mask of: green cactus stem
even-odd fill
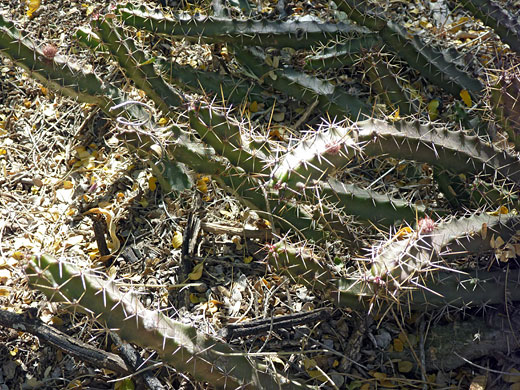
[[[324,70],[332,68],[338,68],[346,66],[350,66],[357,62],[362,57],[365,52],[371,52],[380,50],[383,44],[377,34],[367,34],[363,36],[349,39],[343,43],[337,43],[332,46],[320,50],[316,53],[305,58],[305,68],[312,70]]]
[[[340,35],[345,35],[355,33],[365,34],[367,30],[354,24],[340,23],[320,23],[312,21],[301,21],[237,20],[219,17],[202,17],[198,18],[190,16],[179,15],[174,18],[167,18],[162,15],[124,8],[119,10],[125,24],[140,29],[198,43],[230,43],[242,46],[260,46],[306,48],[319,43],[324,44]]]
[[[137,87],[145,91],[148,97],[152,99],[164,115],[169,115],[172,107],[176,107],[181,105],[183,101],[178,92],[174,91],[155,71],[153,63],[149,63],[149,59],[142,51],[137,49],[134,44],[133,39],[125,36],[121,28],[116,27],[113,22],[107,19],[97,23],[98,32],[103,44],[110,52],[124,70],[126,75],[133,80]]]
[[[227,345],[208,335],[202,333],[194,327],[186,325],[167,317],[159,311],[153,311],[145,308],[136,297],[129,293],[122,293],[112,281],[106,280],[89,272],[80,271],[70,264],[58,261],[47,255],[33,257],[27,268],[30,286],[41,291],[52,301],[65,303],[72,309],[90,314],[99,322],[109,329],[116,330],[123,339],[145,348],[153,348],[164,361],[181,371],[190,373],[196,379],[210,383],[217,388],[222,389],[239,387],[255,389],[308,389],[308,387],[283,377],[276,373],[268,373],[265,366],[244,354],[235,351]]]
[[[239,62],[251,73],[261,80],[263,84],[270,86],[308,104],[313,104],[317,99],[319,108],[322,112],[334,117],[342,118],[346,116],[356,120],[365,116],[369,116],[372,112],[372,108],[367,105],[355,96],[349,94],[342,89],[330,83],[296,70],[288,66],[284,66],[279,68],[274,68],[264,63],[265,57],[259,50],[253,49],[247,50],[234,46],[234,52]]]
[[[499,35],[503,42],[507,44],[515,51],[520,54],[520,25],[517,18],[512,15],[509,11],[502,7],[496,2],[488,0],[461,0],[461,4],[475,16],[480,19],[489,26]]]
[[[337,6],[344,11],[356,22],[378,32],[382,40],[405,61],[412,67],[421,73],[421,75],[434,84],[442,88],[457,98],[462,90],[466,90],[475,97],[481,97],[484,85],[454,64],[460,62],[458,53],[453,50],[438,49],[426,43],[416,35],[412,34],[403,27],[396,23],[387,19],[380,10],[357,0],[341,0]]]
[[[496,216],[485,214],[480,214],[465,218],[455,219],[437,225],[427,216],[423,227],[420,219],[418,229],[408,237],[401,239],[393,239],[388,243],[384,243],[382,247],[374,247],[371,274],[374,278],[384,280],[390,290],[411,283],[420,283],[416,280],[421,278],[420,272],[434,270],[438,266],[444,267],[448,260],[463,255],[479,254],[492,249],[499,237],[502,243],[507,243],[520,227],[520,218],[513,214],[503,214]]]
[[[108,83],[103,83],[94,73],[86,71],[78,66],[72,64],[65,58],[59,55],[49,58],[44,55],[43,48],[38,48],[31,42],[23,37],[19,31],[15,28],[13,23],[6,20],[0,14],[0,50],[1,54],[10,58],[17,65],[24,69],[35,79],[44,85],[65,95],[77,99],[82,102],[98,105],[104,112],[108,113],[110,108],[115,104],[121,102],[124,98],[120,90]]]
[[[514,183],[520,184],[520,166],[517,158],[486,143],[476,136],[467,135],[461,131],[454,131],[429,125],[424,125],[402,121],[392,123],[371,119],[355,123],[351,126],[344,127],[332,125],[325,131],[321,131],[313,137],[303,141],[285,156],[273,171],[273,187],[279,187],[284,183],[291,188],[297,188],[298,183],[308,184],[314,179],[323,180],[334,171],[343,167],[356,155],[363,154],[370,156],[385,156],[427,163],[457,173],[468,173],[479,174],[483,172],[495,177],[497,174]]]

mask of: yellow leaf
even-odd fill
[[[61,318],[57,316],[53,316],[51,319],[52,324],[58,326],[62,326],[64,322]]]
[[[23,253],[19,251],[15,251],[11,256],[16,260],[22,260],[24,259],[24,255]]]
[[[203,269],[203,263],[199,263],[194,267],[192,272],[188,275],[188,278],[195,281],[200,279],[202,275]]]
[[[315,360],[310,358],[304,358],[303,361],[304,366],[305,370],[308,370],[313,368],[316,367],[317,364]]]
[[[378,380],[381,381],[385,380],[387,377],[388,376],[384,373],[380,372],[370,372],[371,375]]]
[[[169,121],[169,119],[165,117],[161,117],[158,121],[157,124],[161,126],[165,126]]]
[[[196,186],[198,190],[204,194],[206,194],[208,191],[207,182],[208,184],[209,178],[210,177],[204,176],[203,177],[197,180]]]
[[[393,346],[394,344],[394,350],[397,352],[402,352],[404,350],[404,346],[403,342],[399,339],[394,339]]]
[[[470,390],[484,390],[486,389],[487,381],[487,377],[482,375],[478,375],[480,376],[475,376],[471,382],[469,389]]]
[[[412,233],[412,229],[411,228],[407,226],[400,229],[399,230],[394,236],[394,238],[399,240],[404,238],[408,235]]]
[[[182,233],[181,233],[178,231],[176,231],[173,236],[172,239],[172,244],[175,250],[176,249],[177,249],[182,245],[183,239]]]
[[[392,122],[393,121],[396,121],[400,119],[400,108],[398,107],[395,111],[391,117]]]
[[[152,176],[152,177],[149,178],[148,182],[150,191],[155,191],[157,187],[156,182],[157,182],[157,178],[156,178]]]
[[[503,214],[508,214],[509,212],[508,208],[505,206],[500,206],[497,210],[492,212],[488,212],[488,215],[497,216]]]
[[[435,100],[431,100],[428,105],[428,112],[431,120],[433,120],[437,119],[438,115],[438,108],[440,103],[438,100],[434,99]]]
[[[460,95],[462,99],[468,108],[472,106],[472,102],[471,97],[468,92],[467,90],[462,90],[460,93]]]
[[[205,302],[205,298],[200,296],[199,295],[199,294],[192,293],[189,295],[189,299],[192,304],[197,304],[201,302]]]
[[[252,256],[248,256],[244,257],[244,260],[243,260],[245,264],[248,264],[252,262],[253,258]]]
[[[251,102],[251,103],[249,107],[249,111],[252,113],[256,113],[258,110],[258,103],[255,101]]]
[[[513,368],[507,372],[509,373],[505,375],[504,374],[502,378],[504,382],[511,383],[520,383],[520,371],[515,368]]]
[[[312,378],[318,380],[322,382],[327,382],[327,378],[326,377],[321,371],[317,370],[307,370],[308,375]]]
[[[27,3],[28,6],[27,15],[30,19],[31,18],[33,14],[40,6],[40,0],[29,0]]]
[[[412,370],[413,366],[413,363],[409,361],[399,361],[398,364],[398,368],[399,372],[404,373],[408,373]]]

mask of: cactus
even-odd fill
[[[516,287],[517,272],[506,275],[500,271],[478,271],[452,263],[493,249],[498,253],[519,227],[514,210],[504,215],[502,207],[516,205],[520,173],[519,156],[500,150],[470,130],[452,129],[450,123],[436,124],[420,122],[400,76],[386,54],[388,50],[457,99],[462,90],[480,98],[484,88],[481,82],[457,65],[459,54],[450,50],[438,49],[393,22],[382,18],[377,7],[372,8],[356,0],[343,0],[339,6],[359,24],[298,21],[237,20],[220,16],[199,18],[180,15],[170,18],[126,6],[117,9],[115,17],[92,22],[92,31],[80,30],[77,38],[91,50],[118,64],[120,72],[147,96],[160,114],[171,118],[176,124],[160,131],[146,115],[140,125],[150,131],[120,134],[139,157],[153,164],[180,162],[196,173],[210,175],[221,187],[280,228],[285,238],[266,247],[270,265],[295,283],[306,285],[338,306],[372,310],[396,304],[408,310],[453,305],[462,307],[500,302],[505,287]],[[165,361],[218,387],[286,388],[306,388],[296,381],[290,381],[217,340],[141,306],[136,298],[118,291],[113,283],[43,255],[32,260],[28,273],[32,287],[42,290],[48,297],[92,314],[110,328],[117,328],[126,340],[157,350]],[[0,52],[28,71],[38,81],[80,101],[96,104],[108,115],[143,119],[144,113],[136,106],[124,111],[125,94],[118,86],[73,65],[72,61],[58,56],[49,58],[16,30],[13,24],[0,17]],[[289,96],[328,119],[316,129],[312,126],[307,136],[296,135],[289,140],[275,141],[242,118],[248,100],[261,99],[269,92],[274,103],[279,96]],[[193,42],[228,44],[231,74],[224,76],[179,65],[136,44],[121,23],[170,39],[182,37]],[[514,83],[496,87],[493,104],[502,125],[516,143]],[[410,194],[393,183],[383,183],[384,176],[405,161],[419,171],[429,196]],[[349,269],[340,269],[309,248],[337,240],[345,244],[350,238],[354,243],[342,246],[350,259],[359,256],[359,248],[369,246],[369,255],[348,263]],[[360,90],[347,92],[340,81],[324,79],[316,67],[320,62],[327,66],[348,66]],[[279,64],[269,61],[268,51],[257,48],[303,48],[309,50]],[[158,161],[150,147],[168,132],[170,138],[162,149],[162,160]],[[372,227],[389,229],[390,239],[374,240],[377,231]],[[374,167],[384,166],[389,159],[399,162],[383,174]],[[379,102],[398,114],[385,118]],[[334,46],[317,53],[316,46],[332,42]],[[399,114],[415,114],[415,120],[399,120]],[[484,211],[498,207],[500,211],[493,216]],[[471,209],[470,216],[459,217],[465,208]],[[241,107],[217,106],[219,101]],[[461,290],[469,284],[477,286],[474,290]],[[195,91],[203,94],[196,99],[189,93]],[[445,222],[433,222],[442,214]],[[366,48],[378,51],[367,56]],[[513,290],[511,299],[520,300]]]
[[[196,42],[215,43],[229,42],[242,46],[255,46],[287,47],[300,48],[319,43],[325,43],[341,34],[366,33],[366,30],[353,24],[339,23],[320,23],[309,21],[272,21],[262,20],[258,21],[250,20],[243,21],[217,17],[205,17],[197,18],[189,16],[179,16],[174,19],[166,18],[160,15],[122,7],[119,11],[124,21],[128,25],[155,33],[164,34],[174,37],[187,39]]]
[[[43,255],[32,258],[27,270],[30,284],[43,292],[50,300],[68,305],[75,310],[95,314],[95,318],[107,328],[114,329],[126,340],[146,348],[154,348],[162,359],[178,369],[190,373],[197,379],[208,382],[218,388],[235,388],[239,386],[257,388],[307,389],[308,387],[297,382],[288,380],[280,375],[267,372],[267,367],[231,349],[228,345],[200,332],[195,328],[170,319],[160,312],[146,309],[132,293],[123,293],[115,285],[113,281],[105,280],[91,272],[82,272],[70,264],[58,261],[49,256]]]

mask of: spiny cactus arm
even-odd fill
[[[341,23],[320,23],[312,21],[297,21],[239,20],[217,17],[194,17],[186,15],[178,15],[174,19],[165,17],[161,15],[121,7],[119,11],[126,25],[156,33],[165,34],[174,38],[180,38],[199,43],[231,43],[242,46],[259,46],[307,48],[314,44],[322,43],[323,44],[339,35],[354,33],[367,33],[366,29],[353,24]]]
[[[261,159],[261,153],[255,150],[252,151],[245,147],[241,137],[241,131],[239,127],[230,123],[228,119],[204,107],[194,107],[189,110],[190,126],[198,133],[202,140],[215,149],[216,153],[227,158],[234,166],[241,167],[247,173],[254,173],[261,174],[264,170],[264,164]]]
[[[333,125],[324,131],[320,131],[309,139],[302,141],[291,151],[287,153],[273,170],[272,186],[276,188],[284,183],[291,188],[295,188],[302,183],[306,185],[314,180],[325,180],[330,173],[345,166],[355,155],[359,155],[361,150],[366,155],[375,157],[386,156],[428,163],[458,173],[487,173],[493,176],[499,174],[504,178],[520,185],[520,162],[518,158],[507,153],[499,151],[476,136],[470,136],[461,131],[451,131],[446,128],[440,128],[402,121],[391,123],[379,120],[371,119],[366,121],[356,122],[353,126],[344,127]]]
[[[222,97],[228,102],[238,105],[242,104],[245,100],[254,101],[262,101],[266,99],[263,95],[263,89],[257,85],[231,76],[223,75],[213,72],[209,72],[196,70],[189,66],[182,66],[177,64],[171,60],[166,60],[159,58],[156,63],[161,72],[162,76],[170,83],[184,89],[190,89],[198,92],[202,91],[205,96],[213,96],[218,99]]]
[[[503,8],[496,2],[488,0],[461,0],[462,5],[475,16],[480,19],[489,26],[499,35],[503,42],[507,44],[515,51],[520,54],[520,25],[517,18],[513,17],[509,11]]]
[[[440,262],[444,263],[450,259],[484,252],[491,249],[494,242],[500,237],[502,244],[507,243],[520,227],[520,217],[513,214],[504,214],[495,216],[484,213],[465,218],[455,219],[441,223],[437,226],[432,225],[427,227],[428,232],[415,232],[405,239],[399,240],[394,240],[382,248],[376,247],[372,250],[378,255],[374,256],[371,272],[373,277],[384,279],[398,287],[403,283],[416,282],[416,278],[420,278],[420,272],[426,270],[434,270]],[[389,284],[389,289],[394,287]]]
[[[367,34],[363,36],[349,39],[344,43],[337,43],[330,47],[327,47],[310,56],[305,58],[305,68],[313,70],[323,70],[353,65],[356,62],[362,57],[364,52],[369,51],[378,51],[383,45],[382,41],[377,34]]]
[[[41,291],[50,299],[56,302],[63,302],[90,313],[106,327],[117,331],[123,339],[143,347],[155,349],[163,360],[177,369],[189,373],[199,380],[207,382],[220,389],[226,389],[239,387],[263,389],[267,388],[298,389],[310,389],[300,383],[289,380],[276,373],[272,375],[266,372],[266,368],[254,360],[232,350],[228,345],[200,332],[195,328],[170,319],[160,312],[146,309],[135,296],[120,291],[112,281],[108,281],[90,272],[79,271],[70,264],[58,261],[49,256],[44,255],[33,258],[27,269],[30,286]]]
[[[388,62],[383,60],[381,53],[372,53],[359,61],[364,68],[364,73],[368,79],[372,96],[374,96],[374,103],[379,102],[384,103],[387,107],[387,114],[395,114],[396,110],[398,115],[406,116],[412,114],[412,104],[406,95],[405,91],[398,82],[398,77]]]
[[[283,156],[280,162],[273,168],[271,186],[274,188],[280,188],[284,185],[298,192],[301,185],[312,185],[313,180],[325,180],[330,173],[348,164],[360,151],[360,149],[354,140],[351,132],[344,128],[339,128],[334,126],[325,131],[321,131],[300,142],[297,146]]]
[[[425,273],[416,283],[420,286],[409,287],[398,292],[393,291],[390,297],[385,286],[376,281],[370,276],[364,280],[361,276],[357,278],[343,278],[337,280],[335,289],[331,289],[328,294],[332,301],[340,307],[348,307],[361,310],[370,308],[375,305],[375,309],[384,309],[390,304],[398,304],[402,311],[432,309],[445,307],[460,308],[505,304],[506,298],[510,302],[520,302],[520,270],[503,271],[481,271]],[[377,304],[374,302],[378,298]]]
[[[474,78],[464,71],[458,68],[455,64],[460,62],[460,54],[454,50],[438,49],[426,43],[419,36],[413,35],[410,39],[410,33],[403,27],[392,21],[388,21],[386,27],[379,32],[383,40],[388,45],[404,60],[412,67],[417,70],[427,79],[434,84],[442,88],[456,97],[459,97],[461,91],[466,90],[476,98],[481,97],[483,90],[483,86],[480,81]]]
[[[366,120],[353,125],[358,129],[357,138],[360,143],[366,142],[363,147],[363,152],[370,156],[388,155],[392,157],[418,161],[435,165],[456,173],[479,173],[484,172],[494,176],[498,173],[503,177],[515,183],[520,184],[520,161],[514,156],[496,149],[491,145],[486,143],[476,136],[467,135],[461,131],[451,131],[444,127],[438,128],[432,125],[424,125],[402,121],[391,123],[378,120]]]
[[[256,100],[260,101],[262,98],[262,89],[256,85],[248,83],[243,80],[230,76],[218,74],[214,72],[206,72],[197,70],[189,66],[182,66],[177,64],[172,60],[168,60],[159,57],[148,61],[154,63],[164,79],[171,84],[183,89],[190,89],[197,92],[202,91],[205,96],[212,94],[217,97],[223,96],[226,101],[236,104],[241,104],[245,99]],[[76,32],[76,38],[81,44],[102,55],[104,47],[98,35],[89,29],[83,28],[79,28]]]
[[[176,107],[182,105],[182,100],[178,94],[168,85],[164,81],[155,71],[152,63],[148,63],[149,58],[141,51],[136,48],[131,37],[126,37],[121,28],[116,27],[112,21],[106,19],[97,23],[97,31],[104,45],[110,52],[124,70],[126,75],[136,84],[136,86],[146,92],[147,96],[152,99],[165,116],[170,114],[171,107]]]
[[[519,102],[520,90],[520,75],[515,69],[500,76],[499,80],[491,88],[490,99],[493,110],[499,123],[509,136],[509,140],[513,142],[517,151],[520,150],[520,106]]]
[[[393,198],[387,195],[383,195],[371,190],[367,190],[352,184],[347,184],[331,178],[326,181],[318,183],[319,192],[328,202],[335,203],[346,213],[354,216],[363,221],[367,221],[388,226],[396,223],[396,221],[407,221],[410,225],[416,220],[417,216],[422,217],[425,212],[425,207],[421,205],[414,205],[400,199]]]
[[[383,16],[382,12],[371,5],[367,5],[363,2],[358,0],[341,0],[338,5],[340,9],[344,11],[356,22],[366,26],[372,30],[377,31],[384,42],[413,68],[417,70],[427,79],[458,98],[461,90],[466,90],[476,97],[480,97],[483,87],[480,81],[471,77],[468,73],[459,69],[454,63],[458,62],[458,55],[453,51],[436,49],[425,43],[417,35],[412,35],[403,27]]]
[[[265,84],[270,86],[275,89],[304,102],[311,105],[318,99],[318,106],[323,113],[327,113],[333,117],[340,117],[347,116],[356,120],[364,115],[368,116],[372,113],[372,109],[356,97],[335,86],[330,83],[296,70],[287,66],[280,68],[273,68],[264,63],[265,57],[259,50],[254,49],[246,50],[235,46],[234,51],[238,61]]]
[[[81,102],[98,105],[105,113],[109,113],[109,109],[117,102],[121,101],[123,97],[119,90],[108,83],[103,83],[96,75],[70,63],[67,59],[59,55],[49,58],[45,57],[42,48],[38,48],[31,42],[22,36],[21,32],[16,29],[13,23],[6,20],[0,14],[0,55],[9,57],[17,65],[25,69],[31,76],[44,85],[63,94],[77,99]]]

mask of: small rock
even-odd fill
[[[376,342],[378,347],[382,349],[386,349],[387,346],[391,343],[392,339],[392,337],[389,332],[383,329],[381,329],[377,335],[375,337]]]

